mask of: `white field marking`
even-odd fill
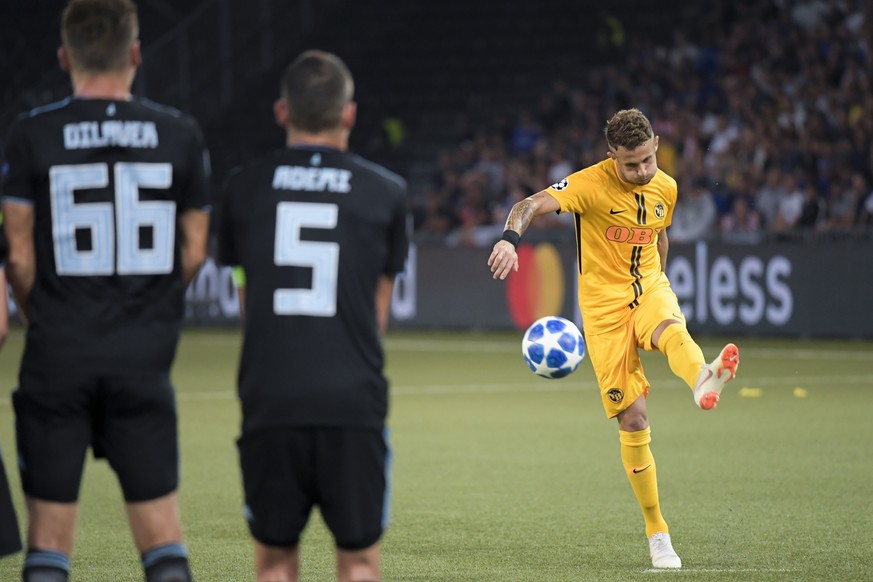
[[[651,568],[642,571],[646,574],[673,574],[696,573],[782,573],[797,572],[798,570],[794,569],[772,568],[695,568],[665,569]]]
[[[534,379],[534,382],[518,383],[473,384],[443,385],[394,386],[390,389],[392,395],[400,396],[415,395],[492,393],[565,392],[597,390],[596,381],[579,381]],[[796,387],[799,383],[808,388],[822,386],[845,384],[873,385],[873,374],[852,376],[805,376],[801,378],[789,377],[758,377],[748,378],[744,377],[734,380],[733,385],[752,386],[758,387],[765,386],[777,387],[781,386]],[[684,382],[677,380],[672,380],[665,382],[657,382],[652,390],[667,389],[678,389],[689,390]]]
[[[385,342],[386,347],[393,351],[435,352],[510,353],[520,350],[520,342],[498,342],[491,340],[478,341],[474,340],[429,339],[387,338]],[[873,350],[829,350],[815,350],[807,348],[776,347],[760,348],[753,347],[743,351],[740,341],[741,354],[747,357],[775,359],[831,360],[840,361],[867,361],[873,364]],[[712,350],[719,349],[713,343]]]
[[[506,341],[482,340],[425,339],[392,337],[386,338],[384,346],[393,351],[432,352],[508,353],[520,352],[520,334],[518,341],[507,339]],[[844,350],[838,349],[816,350],[807,348],[773,347],[750,348],[743,350],[740,342],[741,354],[747,358],[788,359],[843,361],[866,361],[873,364],[873,350],[848,349]],[[237,336],[213,335],[198,337],[196,341],[208,344],[233,347],[242,345],[242,338]],[[709,352],[717,350],[722,346],[706,343]]]
[[[873,365],[873,350],[818,350],[799,348],[751,348],[746,351],[751,353],[752,357],[776,359],[785,357],[789,357],[793,359],[801,359],[814,361],[818,360],[853,361],[869,362]],[[742,355],[742,347],[740,346]]]
[[[532,382],[510,383],[444,384],[416,385],[393,385],[389,390],[391,396],[442,395],[485,394],[506,394],[587,391],[597,390],[597,384],[591,380],[580,381],[567,379],[555,380],[533,378]],[[873,373],[868,375],[775,377],[741,377],[733,381],[731,387],[778,387],[782,386],[795,387],[802,383],[807,389],[823,386],[854,384],[873,385]],[[176,397],[178,401],[184,402],[236,400],[237,396],[236,390],[195,392],[177,391]],[[683,381],[671,380],[658,382],[653,386],[653,390],[670,389],[689,390]],[[8,400],[0,400],[0,409],[9,406]]]
[[[448,339],[443,340],[435,339],[413,339],[387,338],[384,343],[387,349],[394,351],[438,352],[507,353],[517,352],[521,354],[521,343],[509,341],[504,342],[467,340],[455,341]]]
[[[493,394],[548,392],[570,392],[582,390],[594,390],[598,387],[594,381],[572,382],[564,382],[550,381],[544,378],[540,381],[522,383],[469,384],[461,385],[400,386],[391,388],[392,395],[420,395],[443,394]]]
[[[567,379],[551,380],[534,378],[531,382],[506,383],[404,385],[391,386],[389,393],[393,396],[440,395],[485,394],[553,393],[597,390],[597,384],[591,380],[576,381]],[[862,384],[873,385],[873,374],[868,375],[834,376],[773,377],[742,377],[733,381],[732,387],[752,386],[757,387],[794,387],[799,383],[804,384],[806,388],[812,387],[844,384]],[[177,392],[177,400],[186,402],[199,401],[218,401],[235,400],[237,396],[236,391]],[[668,389],[679,389],[688,390],[687,386],[678,379],[657,383],[653,390]],[[5,401],[0,401],[0,407],[6,406]]]

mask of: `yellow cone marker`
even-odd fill
[[[739,391],[739,396],[747,398],[755,398],[763,396],[763,389],[754,387],[742,387]]]
[[[793,393],[794,397],[799,398],[806,398],[808,394],[808,392],[805,388],[799,387],[795,387],[793,391]]]

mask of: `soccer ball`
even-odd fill
[[[522,342],[522,351],[525,361],[533,372],[540,376],[551,379],[563,378],[576,370],[584,358],[585,352],[585,346],[583,336],[577,327],[569,320],[556,316],[546,316],[535,321],[525,332]]]

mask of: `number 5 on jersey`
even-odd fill
[[[109,184],[109,164],[103,163],[52,166],[49,170],[53,241],[57,275],[64,276],[155,275],[172,273],[174,264],[175,224],[176,203],[168,200],[142,201],[139,197],[139,188],[168,189],[172,183],[172,169],[170,163],[128,163],[120,162],[113,165],[115,189],[112,202],[75,202],[75,190],[107,188]],[[88,231],[91,241],[91,248],[86,250],[79,249],[76,241],[78,231]],[[152,248],[140,248],[140,231],[144,228],[152,228]]]
[[[278,289],[274,291],[273,309],[276,315],[302,315],[324,317],[333,317],[336,313],[337,287],[340,245],[334,242],[301,240],[301,228],[335,229],[338,219],[338,208],[337,204],[323,203],[279,202],[277,208],[274,260],[276,266],[289,266],[308,267],[312,269],[312,284],[310,289]]]

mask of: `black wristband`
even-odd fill
[[[510,229],[506,229],[503,233],[501,240],[509,242],[517,249],[520,239],[520,234]]]

